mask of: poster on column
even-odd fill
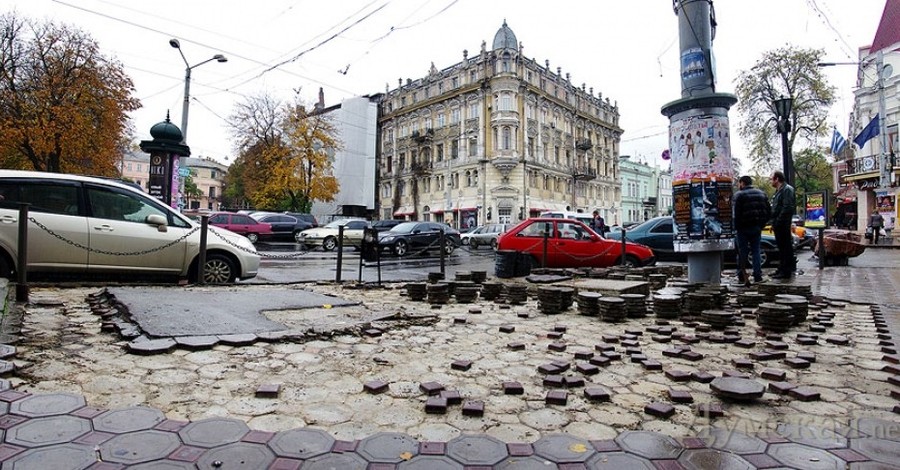
[[[732,194],[734,175],[730,147],[730,130],[727,116],[703,115],[673,120],[670,124],[670,150],[673,179],[673,197],[676,224],[675,251],[714,251],[733,248]]]
[[[885,191],[876,191],[876,206],[877,210],[882,216],[884,220],[884,228],[887,230],[893,230],[896,223],[896,195]]]

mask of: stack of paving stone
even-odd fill
[[[503,284],[498,282],[485,282],[482,284],[481,297],[485,300],[492,301],[497,299],[501,296],[503,289]]]
[[[641,318],[646,317],[648,311],[647,300],[647,296],[642,294],[632,294],[626,293],[619,296],[625,300],[625,304],[626,316],[629,318]]]
[[[695,291],[701,293],[706,293],[712,296],[715,305],[717,309],[723,309],[727,304],[729,299],[728,292],[728,287],[725,285],[719,285],[715,286],[711,285],[707,285]]]
[[[528,295],[527,290],[527,286],[522,284],[510,284],[506,286],[506,299],[509,304],[518,305],[525,303],[527,300]]]
[[[789,306],[771,302],[764,302],[759,305],[757,311],[757,322],[760,328],[775,332],[786,332],[794,324],[793,313],[793,308]]]
[[[472,281],[472,273],[467,271],[460,271],[455,273],[455,281],[463,282]]]
[[[765,282],[756,285],[756,291],[760,293],[766,300],[766,302],[775,302],[775,296],[783,292],[787,292],[786,288],[789,284],[784,284],[769,282]]]
[[[788,287],[779,293],[803,296],[808,300],[813,298],[812,286],[810,285],[792,284],[785,287]]]
[[[610,271],[608,275],[607,274],[607,279],[614,280],[625,280],[626,274],[623,272],[614,271]]]
[[[665,287],[669,277],[668,275],[661,273],[654,273],[648,275],[648,280],[651,285],[651,289],[660,289]]]
[[[683,296],[676,294],[666,294],[658,293],[653,296],[653,312],[658,318],[667,319],[675,319],[681,317],[681,309],[683,301]]]
[[[751,291],[746,291],[738,294],[737,297],[737,303],[740,307],[745,308],[756,308],[761,303],[765,300],[765,296],[757,292]]]
[[[598,301],[598,311],[601,321],[608,322],[620,322],[625,320],[627,316],[625,308],[625,300],[620,297],[601,297],[597,299]]]
[[[628,281],[639,282],[643,282],[645,279],[643,275],[639,274],[626,274],[624,278],[624,280]]]
[[[405,286],[407,294],[410,300],[415,301],[421,301],[425,300],[427,293],[427,283],[407,283]]]
[[[447,304],[451,296],[450,287],[448,283],[436,283],[427,285],[427,302],[430,304]]]
[[[794,326],[806,321],[809,310],[809,302],[807,298],[800,295],[786,294],[778,294],[775,298],[775,303],[790,306],[793,310]]]
[[[597,279],[604,279],[608,277],[610,270],[609,268],[591,268],[588,272],[587,277]]]
[[[692,317],[697,315],[704,310],[715,309],[716,305],[713,294],[701,292],[688,292],[684,297],[684,303],[682,311],[683,316],[688,316]]]
[[[549,315],[561,313],[564,309],[564,294],[560,288],[553,286],[543,286],[538,288],[538,307],[541,312]]]
[[[563,311],[565,311],[571,308],[575,301],[575,295],[576,291],[573,287],[568,287],[560,286],[558,288],[561,294]]]
[[[486,281],[487,277],[487,271],[479,270],[481,271],[471,271],[471,279],[474,283],[478,284],[482,284]]]
[[[463,282],[459,281],[455,284],[454,293],[455,298],[458,303],[472,303],[477,299],[480,288],[480,286],[470,281]]]
[[[432,283],[436,283],[445,279],[445,277],[444,273],[438,272],[429,272],[428,275],[428,282],[434,284]]]
[[[706,323],[712,328],[722,330],[732,325],[734,321],[734,314],[726,310],[710,309],[701,311],[701,320]]]
[[[577,309],[579,314],[589,316],[599,316],[598,307],[598,299],[603,295],[596,292],[583,291],[578,293],[576,296]]]

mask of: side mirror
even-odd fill
[[[167,232],[167,222],[166,218],[161,215],[157,214],[148,215],[145,221],[148,225],[156,225],[159,232]]]

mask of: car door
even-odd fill
[[[0,194],[4,195],[0,203],[0,239],[10,253],[16,256],[18,245],[18,225],[25,222],[19,219],[19,203],[29,203],[28,239],[27,262],[30,271],[83,271],[87,268],[89,241],[87,220],[82,210],[82,188],[80,183],[75,181],[29,178],[10,178],[0,181]]]
[[[231,230],[246,236],[247,234],[252,232],[259,233],[259,229],[255,220],[250,217],[250,216],[242,214],[232,214],[230,224]]]
[[[609,254],[603,251],[598,237],[588,228],[581,223],[562,220],[557,222],[556,237],[549,243],[554,246],[554,250],[550,250],[550,258],[555,264],[551,267],[583,267],[598,266],[602,264],[600,260]]]
[[[654,252],[658,259],[674,259],[678,256],[674,251],[674,224],[672,218],[662,218],[655,225],[649,228],[647,235],[640,242],[651,248]]]
[[[297,224],[297,219],[290,216],[282,215],[273,215],[264,217],[259,220],[261,222],[270,224],[275,237],[280,238],[292,238],[294,229]]]
[[[344,225],[344,246],[348,245],[359,246],[362,240],[364,234],[364,230],[369,226],[368,222],[363,220],[351,220]]]
[[[184,270],[188,248],[187,235],[197,230],[170,212],[158,201],[151,197],[117,187],[92,184],[86,184],[89,238],[91,251],[87,262],[89,271],[97,272],[126,270],[162,274],[178,274]],[[161,216],[168,224],[162,227],[146,222],[149,215]]]

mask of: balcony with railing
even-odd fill
[[[871,173],[875,174],[878,173],[878,155],[869,155],[864,157],[848,159],[847,162],[847,177],[858,176],[867,173]]]
[[[433,140],[434,134],[434,129],[430,128],[427,128],[423,131],[416,130],[412,132],[411,136],[414,141],[420,144],[424,144],[429,143]]]
[[[588,166],[577,166],[573,168],[573,178],[578,181],[587,181],[595,179],[597,177],[597,173],[596,169]]]

